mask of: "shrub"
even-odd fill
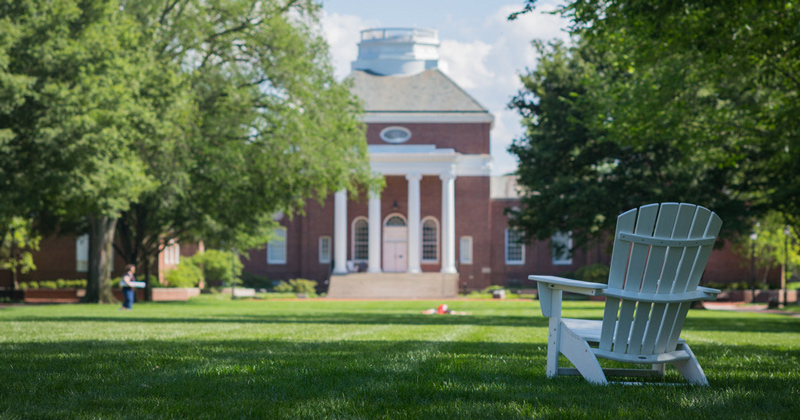
[[[34,281],[32,281],[27,283],[28,287],[32,289],[38,289],[39,287],[39,286],[38,282]]]
[[[607,284],[610,268],[604,264],[592,264],[579,268],[575,273],[575,277],[580,280],[598,283]]]
[[[181,260],[180,264],[174,269],[166,273],[165,279],[169,287],[196,287],[203,279],[203,271],[197,266],[196,266],[191,258],[186,258]]]
[[[29,283],[25,282],[21,283],[19,283],[19,287],[21,290],[25,290],[29,288]]]
[[[504,290],[505,288],[504,286],[498,285],[491,285],[481,290],[480,293],[487,293],[491,294],[493,291],[498,290]]]
[[[59,279],[55,280],[57,287],[57,288],[62,289],[67,288],[67,280],[63,279]]]
[[[250,288],[259,289],[271,289],[273,286],[272,281],[267,277],[248,272],[243,272],[241,276],[243,286]]]
[[[316,290],[317,282],[315,281],[304,279],[292,279],[287,282],[281,281],[274,289],[275,292],[282,293],[300,293],[305,294],[308,296],[316,296]]]
[[[39,287],[45,289],[56,289],[58,288],[58,284],[54,281],[43,281],[39,283]]]
[[[189,258],[197,267],[200,267],[207,286],[218,285],[224,284],[229,285],[233,283],[235,278],[237,282],[241,274],[243,265],[239,258],[235,258],[233,253],[228,251],[212,250],[208,250],[202,253],[197,254]]]
[[[290,293],[294,291],[293,286],[288,283],[284,281],[280,281],[278,285],[273,288],[274,292],[279,293]]]

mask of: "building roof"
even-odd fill
[[[438,69],[429,69],[417,74],[409,76],[382,76],[359,70],[354,70],[349,77],[354,81],[352,90],[364,103],[364,109],[367,114],[374,113],[454,113],[458,114],[473,113],[489,114],[489,111],[463,90]]]

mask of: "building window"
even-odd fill
[[[525,246],[522,240],[522,234],[520,231],[509,229],[505,229],[505,261],[507,265],[524,265]]]
[[[76,272],[88,272],[89,246],[89,235],[85,234],[77,237],[76,240]]]
[[[281,226],[275,229],[273,239],[268,242],[267,247],[267,264],[286,264],[287,260],[287,231],[285,227]]]
[[[403,143],[407,141],[411,138],[411,132],[407,128],[398,126],[391,126],[383,129],[380,133],[380,138],[384,141],[388,143]]]
[[[173,239],[171,239],[168,246],[165,247],[164,251],[164,263],[171,265],[178,265],[180,261],[180,246],[178,242]]]
[[[353,260],[363,262],[368,260],[369,246],[369,230],[368,219],[364,217],[357,217],[353,223],[353,231],[352,235],[353,241]]]
[[[460,239],[460,264],[473,264],[472,257],[473,253],[472,250],[473,238],[470,236],[462,236]]]
[[[392,216],[386,221],[385,226],[390,227],[394,226],[401,227],[406,226],[406,222],[405,221],[402,217],[398,216]]]
[[[323,236],[319,238],[319,263],[331,263],[331,236]]]
[[[438,260],[439,237],[438,230],[438,224],[435,218],[431,217],[426,217],[421,224],[422,233],[421,237],[422,241],[422,250],[421,262],[426,263],[436,263]]]
[[[571,232],[556,232],[551,238],[552,262],[555,265],[572,265],[572,243]]]

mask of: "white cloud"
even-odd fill
[[[450,40],[442,40],[440,44],[440,68],[461,87],[468,90],[481,86],[485,86],[487,82],[493,80],[495,77],[495,73],[487,68],[487,60],[492,50],[492,46],[482,41],[478,40],[468,43]]]
[[[498,7],[495,12],[487,15],[481,25],[458,24],[459,17],[450,14],[442,17],[442,25],[461,27],[457,32],[460,39],[441,39],[440,52],[440,68],[495,116],[495,121],[492,133],[492,155],[494,159],[493,174],[498,175],[513,171],[517,167],[516,158],[506,151],[513,139],[521,134],[520,117],[513,111],[507,109],[507,105],[520,88],[519,74],[535,68],[538,58],[530,42],[535,39],[545,40],[560,39],[568,42],[568,35],[564,30],[568,23],[559,16],[546,13],[555,10],[556,6],[549,4],[542,4],[533,12],[521,16],[514,21],[506,20],[510,13],[521,10],[519,2]],[[350,73],[350,65],[357,57],[357,47],[361,30],[374,27],[393,26],[393,22],[383,22],[363,19],[357,16],[323,13],[322,20],[324,32],[329,43],[337,78],[341,79]]]
[[[335,70],[335,75],[337,79],[342,80],[350,73],[351,66],[351,62],[357,58],[358,50],[357,44],[360,40],[360,31],[366,29],[380,26],[379,21],[363,19],[357,16],[345,15],[334,13],[329,14],[323,11],[321,20],[322,24],[322,30],[329,45],[332,62]]]

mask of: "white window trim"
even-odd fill
[[[355,228],[358,221],[363,220],[367,223],[367,227],[369,228],[369,222],[367,217],[363,216],[359,216],[354,218],[351,226],[351,260],[355,262],[367,262],[369,257],[362,259],[356,259],[356,239]],[[367,235],[367,249],[369,249],[369,232]]]
[[[555,234],[551,238],[551,254],[552,264],[561,266],[568,265],[572,265],[573,263],[572,253],[571,250],[573,246],[572,234],[571,230],[565,233],[567,237],[567,250],[569,258],[557,260],[553,252],[554,248],[552,247],[552,243],[554,240]],[[557,232],[557,234],[564,234],[564,232]]]
[[[459,242],[459,256],[460,264],[469,265],[473,264],[473,236],[461,236]],[[464,242],[465,240],[469,243],[468,248],[469,253],[468,254],[468,259],[463,258],[464,256]]]
[[[180,262],[180,244],[174,239],[170,239],[167,245],[164,250],[164,263],[170,265],[178,265]]]
[[[508,258],[509,254],[509,233],[513,230],[505,229],[505,238],[504,257],[506,265],[524,265],[525,261],[526,247],[524,243],[519,244],[521,247],[521,260],[518,261],[514,260],[510,261]]]
[[[441,239],[440,241],[441,233],[440,224],[436,218],[432,216],[427,216],[420,221],[420,236],[419,234],[420,242],[420,260],[421,264],[438,264],[441,246]],[[433,221],[436,227],[436,259],[425,259],[423,250],[424,244],[424,238],[423,231],[424,223],[429,220]]]
[[[284,251],[282,259],[277,259],[273,258],[270,254],[270,244],[276,244],[272,246],[274,246],[278,244],[277,240],[268,242],[267,247],[267,263],[273,265],[284,265],[287,263],[288,255],[288,249],[287,245],[288,239],[288,233],[286,227],[282,226],[276,227],[276,231],[283,231],[283,241],[281,241],[282,246]]]
[[[76,241],[76,272],[88,272],[89,248],[89,235],[87,234],[77,236]],[[85,242],[85,246],[79,245],[83,242]]]
[[[323,264],[329,264],[331,261],[331,257],[332,251],[331,253],[332,240],[331,236],[320,236],[318,243],[318,248],[319,262]],[[323,254],[323,241],[327,240],[328,245],[327,250],[327,254]]]
[[[390,126],[386,127],[380,131],[379,135],[382,140],[387,143],[394,144],[398,144],[407,142],[412,136],[411,132],[408,128],[400,126]],[[390,139],[386,137],[385,133],[392,130],[397,130],[405,132],[408,135],[404,138],[398,139]]]

